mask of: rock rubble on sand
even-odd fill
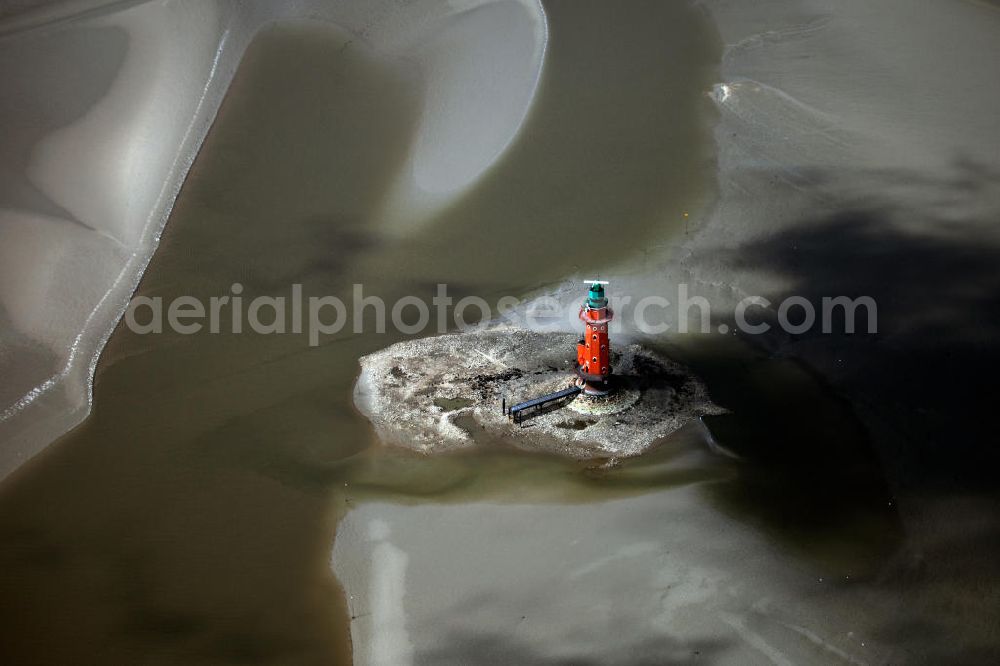
[[[572,384],[576,335],[560,333],[544,334],[507,327],[404,341],[362,358],[360,376],[355,389],[355,403],[374,425],[380,437],[389,443],[429,454],[501,441],[525,449],[556,453],[576,458],[612,458],[638,455],[691,420],[725,411],[711,402],[705,385],[681,364],[636,344],[619,349],[613,356],[615,391],[609,398],[575,397],[567,404],[517,425],[503,415],[501,403],[505,397],[508,405],[564,388]]]

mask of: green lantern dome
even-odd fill
[[[605,296],[604,286],[596,282],[591,285],[588,295],[587,305],[591,308],[597,309],[607,307],[608,302]]]

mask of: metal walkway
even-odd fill
[[[548,394],[514,405],[506,412],[509,418],[518,424],[522,423],[525,418],[543,411],[548,407],[569,397],[574,396],[583,390],[577,386],[572,386],[563,390]]]

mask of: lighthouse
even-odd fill
[[[578,377],[577,383],[585,395],[596,396],[606,395],[610,392],[609,380],[612,370],[610,360],[610,346],[608,332],[609,325],[614,315],[608,304],[604,287],[609,282],[597,280],[589,280],[584,283],[590,285],[588,295],[579,312],[579,317],[584,324],[584,333],[577,343],[577,360],[576,373]]]
[[[577,342],[576,381],[568,387],[514,405],[508,409],[505,397],[501,401],[501,408],[504,414],[515,423],[520,424],[527,418],[567,404],[581,393],[591,397],[607,396],[611,390],[609,381],[612,370],[610,360],[609,325],[614,315],[608,304],[604,287],[609,282],[597,280],[589,280],[584,283],[590,286],[588,295],[579,312],[579,317],[584,324],[584,333]]]

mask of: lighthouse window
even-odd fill
[[[593,340],[597,340],[598,338],[597,334],[595,332],[592,337]]]
[[[607,369],[606,367],[602,367],[601,370],[602,374],[606,374],[607,373]]]
[[[596,363],[597,361],[597,357],[593,357],[592,360],[592,362]]]
[[[606,350],[606,345],[601,345],[601,349],[602,351]]]

